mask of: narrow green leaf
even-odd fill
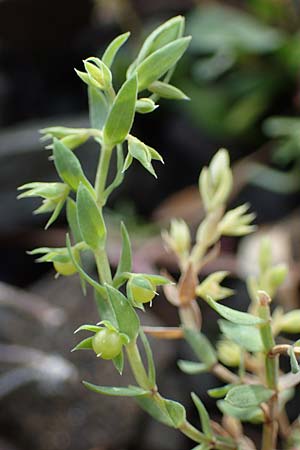
[[[89,183],[85,176],[80,163],[78,159],[74,153],[60,141],[54,138],[54,142],[53,153],[55,166],[59,175],[63,181],[71,187],[75,191],[76,191],[80,182],[89,187]]]
[[[164,82],[160,81],[154,81],[148,88],[149,91],[156,94],[162,98],[178,100],[189,100],[189,97],[183,92],[178,88],[174,86]]]
[[[296,357],[294,349],[293,345],[292,347],[291,345],[288,351],[288,352],[290,359],[291,370],[294,375],[300,371],[299,364]]]
[[[206,301],[212,309],[213,309],[220,315],[231,322],[242,325],[257,325],[265,322],[260,318],[248,313],[237,311],[221,304],[216,302],[212,299],[210,297],[206,297]]]
[[[245,408],[241,408],[233,406],[224,400],[218,400],[217,405],[220,410],[224,415],[228,415],[234,417],[239,420],[254,423],[260,423],[264,421],[264,415],[261,409],[257,407]]]
[[[208,339],[199,331],[191,329],[185,328],[184,331],[184,336],[187,341],[200,361],[204,363],[208,368],[212,367],[213,365],[217,363],[217,357],[214,349]]]
[[[128,70],[127,74],[130,76],[138,65],[150,54],[156,50],[162,47],[176,39],[182,36],[184,29],[184,23],[185,19],[181,16],[177,16],[168,20],[153,30],[145,40],[135,61],[131,65]]]
[[[136,397],[136,400],[139,406],[145,411],[152,417],[159,422],[171,427],[174,427],[173,422],[165,410],[159,407],[152,397],[146,397],[148,396],[143,397],[141,395],[140,397]]]
[[[74,331],[74,335],[75,334],[81,331],[90,331],[94,333],[96,333],[102,329],[102,327],[94,325],[87,324],[83,324],[85,325],[82,325]]]
[[[204,405],[200,399],[194,392],[191,393],[192,399],[198,411],[201,423],[202,429],[205,435],[209,437],[213,437],[213,431],[210,423],[210,419],[207,411]]]
[[[225,396],[234,385],[232,384],[228,384],[223,386],[211,389],[210,388],[207,392],[211,398],[221,398],[225,397]]]
[[[90,337],[83,340],[74,347],[71,351],[84,350],[89,350],[93,349],[92,344],[92,337]]]
[[[138,90],[141,91],[147,88],[151,84],[156,81],[169,70],[172,66],[176,64],[178,60],[182,57],[188,46],[191,39],[190,37],[186,37],[182,38],[179,38],[157,50],[153,53],[148,56],[137,68],[138,82]]]
[[[220,328],[222,332],[228,339],[233,341],[237,344],[242,347],[246,350],[252,352],[259,352],[263,350],[263,346],[260,334],[258,329],[254,328],[253,326],[241,325],[224,320],[219,320],[218,323]]]
[[[179,403],[175,401],[171,400],[165,400],[165,405],[169,416],[173,424],[173,427],[178,428],[185,422],[186,418],[186,412],[184,406]]]
[[[74,200],[68,197],[67,202],[66,212],[68,224],[72,233],[73,236],[76,243],[82,241],[82,238],[78,222],[77,215],[77,209],[76,204]]]
[[[157,177],[153,167],[151,163],[151,154],[148,148],[148,146],[134,136],[129,136],[128,139],[128,150],[130,155],[141,163],[143,167],[147,169],[156,179]]]
[[[108,105],[104,95],[98,88],[92,86],[88,86],[88,92],[89,112],[89,116],[91,127],[97,129],[102,130],[107,117],[108,111]]]
[[[259,406],[260,404],[269,400],[274,394],[273,390],[269,389],[262,385],[241,385],[232,388],[227,394],[224,400],[230,404],[230,405],[241,408],[250,408]]]
[[[101,248],[104,244],[106,237],[106,229],[104,221],[102,214],[95,201],[91,194],[87,188],[81,184],[78,189],[77,198],[77,216],[81,234],[84,240],[88,246],[95,250]]]
[[[136,386],[124,387],[120,387],[98,386],[85,381],[83,381],[84,386],[90,390],[95,392],[101,394],[112,396],[117,396],[134,397],[143,396],[149,394],[149,392],[141,388]]]
[[[124,272],[131,272],[132,268],[132,255],[130,238],[128,232],[124,223],[122,221],[121,226],[122,246],[120,258],[119,262],[114,279],[114,285],[115,287],[119,287],[120,283],[120,278]]]
[[[193,375],[196,374],[203,373],[209,371],[209,366],[208,368],[206,364],[191,361],[183,360],[179,360],[177,363],[181,371],[187,374]]]
[[[117,144],[122,143],[126,138],[131,129],[133,122],[135,111],[135,107],[137,96],[137,78],[135,74],[123,84],[114,100],[112,107],[108,115],[103,131],[103,136],[104,142],[108,147],[113,147]]]
[[[147,360],[148,370],[148,374],[149,380],[151,384],[154,387],[156,383],[156,372],[154,360],[152,351],[148,340],[142,328],[140,330],[140,335],[145,351]]]
[[[102,60],[106,66],[110,68],[112,65],[116,55],[119,50],[125,43],[128,39],[130,35],[130,32],[126,32],[118,36],[109,44],[102,57]]]
[[[121,184],[124,178],[123,168],[124,166],[124,156],[123,151],[122,144],[117,145],[117,167],[116,174],[111,184],[105,189],[104,194],[104,199],[105,203],[110,194]]]
[[[132,340],[136,338],[138,334],[140,324],[139,319],[135,311],[125,296],[120,292],[116,289],[111,286],[106,285],[107,294],[109,299],[117,321],[119,331],[127,335]]]

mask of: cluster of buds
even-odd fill
[[[83,72],[76,69],[75,70],[77,74],[85,83],[101,90],[106,91],[110,89],[112,84],[112,75],[110,70],[103,61],[98,58],[94,57],[90,57],[83,61],[86,72]]]

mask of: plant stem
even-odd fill
[[[96,201],[99,207],[103,206],[105,202],[103,195],[105,188],[110,162],[112,152],[112,148],[107,146],[103,145],[101,150],[99,162],[96,175],[95,185],[96,197]]]
[[[187,421],[185,421],[179,428],[180,431],[185,435],[191,439],[196,442],[209,442],[209,439],[202,433],[198,430],[191,424]]]
[[[270,306],[269,308],[270,299],[267,294],[261,291],[259,294],[259,300],[258,315],[266,322],[260,327],[260,331],[265,353],[265,373],[267,386],[271,389],[275,391],[268,403],[269,409],[269,419],[265,422],[263,427],[262,450],[273,450],[276,446],[278,430],[278,386],[279,364],[279,354],[271,356],[270,351],[275,347],[275,341],[272,332]]]
[[[102,283],[107,283],[111,284],[112,280],[112,278],[110,266],[109,262],[105,248],[100,248],[94,253],[95,257],[96,264],[99,277]]]
[[[153,388],[150,383],[149,379],[144,367],[136,341],[133,341],[127,345],[126,348],[128,359],[133,373],[136,380],[141,387],[147,390],[152,390]]]

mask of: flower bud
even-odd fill
[[[212,298],[213,300],[217,301],[225,298],[232,295],[234,292],[233,290],[222,286],[220,284],[223,280],[229,273],[225,271],[220,271],[212,274],[205,278],[205,279],[201,284],[197,286],[196,290],[196,294],[200,297],[204,299],[208,296]]]
[[[228,152],[224,149],[220,149],[212,159],[208,168],[204,167],[200,173],[199,182],[199,189],[206,211],[212,211],[216,208],[223,205],[227,200],[232,187],[232,173],[230,168],[230,164]]]
[[[219,225],[219,230],[222,235],[231,236],[240,236],[248,234],[254,231],[257,228],[253,225],[250,225],[255,217],[255,213],[245,214],[248,209],[249,209],[249,205],[245,204],[227,212],[222,219]]]
[[[289,333],[300,333],[300,309],[296,309],[284,314],[280,321],[280,327],[281,331]]]
[[[191,237],[189,228],[185,221],[181,219],[172,219],[169,234],[167,231],[163,232],[162,236],[168,247],[173,250],[176,255],[180,256],[184,256],[189,252],[191,244]]]
[[[234,342],[226,339],[221,339],[217,344],[218,357],[221,362],[227,366],[231,367],[235,367],[239,366],[241,359],[241,350],[239,346]]]
[[[124,342],[122,338],[118,332],[107,328],[103,328],[96,333],[95,333],[92,339],[92,345],[93,349],[97,356],[103,358],[101,359],[109,360],[113,359],[119,355],[122,350],[122,345],[123,347]]]
[[[136,105],[136,111],[139,113],[144,114],[153,112],[154,110],[158,108],[159,105],[156,105],[154,101],[149,98],[141,98],[137,100]]]

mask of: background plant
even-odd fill
[[[184,93],[169,83],[176,64],[188,47],[190,37],[184,37],[184,19],[179,16],[168,21],[153,31],[144,42],[137,57],[127,70],[126,79],[116,93],[114,86],[111,67],[119,49],[129,37],[129,32],[119,36],[107,47],[101,59],[92,56],[84,61],[84,71],[75,70],[88,89],[91,128],[52,127],[41,130],[46,139],[51,139],[52,157],[61,182],[29,183],[19,188],[24,191],[19,197],[40,196],[44,201],[36,213],[51,212],[46,228],[55,221],[65,204],[70,231],[64,248],[38,248],[31,253],[38,254],[40,262],[52,262],[57,273],[66,276],[79,273],[84,293],[87,283],[93,287],[101,321],[96,324],[84,324],[75,331],[87,331],[93,334],[80,342],[73,350],[92,350],[100,358],[112,361],[118,371],[122,373],[125,353],[137,385],[125,387],[98,386],[85,381],[85,387],[101,394],[133,397],[139,405],[160,422],[179,430],[197,443],[196,449],[218,449],[255,448],[253,443],[243,434],[241,421],[253,421],[263,423],[263,450],[276,448],[279,421],[291,389],[298,381],[297,376],[280,374],[278,358],[281,353],[289,353],[292,372],[298,372],[297,354],[300,350],[297,343],[276,345],[274,339],[281,330],[297,332],[298,311],[270,316],[270,299],[287,274],[284,266],[272,266],[269,248],[262,247],[259,279],[249,280],[251,303],[247,314],[217,303],[233,293],[221,284],[227,272],[215,272],[200,282],[198,277],[204,265],[217,256],[221,236],[240,236],[252,232],[254,215],[248,212],[248,204],[225,212],[226,205],[232,186],[232,174],[227,151],[221,148],[209,165],[200,172],[199,189],[206,214],[197,231],[194,244],[188,228],[183,220],[172,221],[170,232],[163,233],[166,243],[175,254],[182,274],[178,282],[173,284],[168,276],[132,273],[130,240],[125,225],[121,225],[122,249],[117,270],[113,274],[107,255],[107,233],[103,210],[109,196],[121,183],[131,164],[136,160],[152,175],[156,177],[153,160],[163,162],[160,153],[131,134],[135,113],[146,114],[156,110],[160,96],[170,99],[188,99]],[[151,349],[135,309],[144,309],[144,304],[155,301],[157,287],[163,285],[167,297],[179,310],[181,328],[157,330],[147,327],[145,331],[163,338],[184,337],[200,359],[200,363],[180,361],[179,365],[183,371],[190,373],[211,371],[227,383],[223,388],[210,390],[211,396],[223,398],[218,405],[225,418],[222,426],[212,423],[204,406],[195,393],[192,397],[200,416],[201,430],[197,429],[187,420],[184,406],[177,402],[163,397],[157,387],[155,366]],[[195,297],[201,298],[222,317],[220,327],[223,335],[216,352],[208,340],[201,332],[201,313]],[[101,146],[95,182],[88,180],[74,150],[91,138]],[[95,279],[84,269],[83,256],[86,251],[94,257],[99,279]],[[113,180],[109,180],[109,170],[112,158],[116,159],[117,170]],[[143,362],[137,342],[139,338],[144,349],[147,363]],[[238,366],[238,373],[231,371],[225,365]]]

